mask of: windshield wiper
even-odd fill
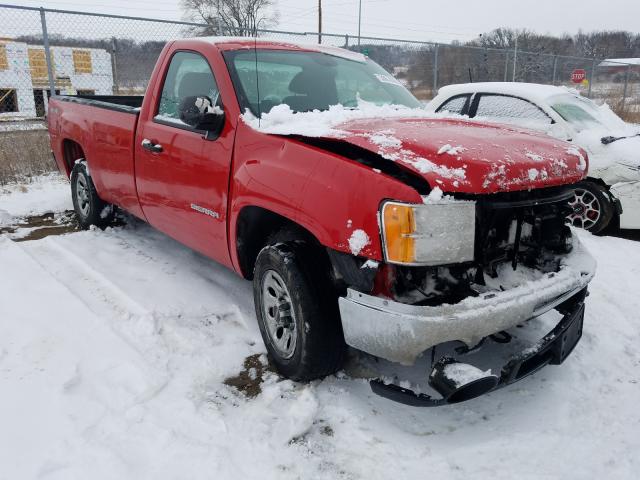
[[[640,133],[632,135],[618,137],[610,136],[602,137],[601,139],[601,143],[605,145],[607,145],[615,142],[619,140],[631,138],[638,136],[640,136]]]

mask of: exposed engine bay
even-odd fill
[[[564,222],[569,209],[567,201],[571,196],[571,191],[563,188],[483,196],[465,196],[465,200],[476,200],[475,261],[463,264],[433,267],[415,267],[393,266],[394,274],[385,278],[393,283],[385,285],[396,300],[419,305],[439,305],[445,303],[455,303],[467,297],[494,290],[506,290],[527,279],[535,279],[538,275],[559,270],[562,257],[571,251],[571,230]]]
[[[448,201],[474,201],[476,206],[474,261],[438,266],[411,266],[382,264],[374,269],[357,263],[350,265],[352,257],[337,259],[337,255],[332,255],[339,283],[355,288],[364,293],[385,297],[410,305],[436,306],[444,304],[454,304],[468,297],[473,297],[493,291],[507,290],[528,280],[534,280],[546,273],[558,271],[563,257],[572,251],[571,230],[566,224],[566,217],[570,209],[568,202],[573,192],[564,186],[536,190],[486,195],[456,195]]]

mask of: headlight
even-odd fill
[[[389,201],[383,204],[381,212],[383,242],[386,262],[398,264],[432,266],[466,262],[474,260],[475,226],[475,201],[453,201],[417,205]]]

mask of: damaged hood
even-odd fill
[[[432,187],[440,187],[444,192],[489,193],[533,189],[575,183],[585,176],[587,168],[586,153],[568,143],[550,138],[545,134],[503,125],[489,124],[453,119],[425,118],[354,119],[338,125],[329,133],[322,135],[323,138],[344,141],[375,153],[425,178]]]

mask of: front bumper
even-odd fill
[[[543,274],[538,279],[529,281],[509,290],[485,293],[477,297],[470,297],[456,304],[446,304],[434,307],[409,305],[369,295],[349,289],[346,297],[340,298],[339,303],[345,340],[352,347],[385,359],[407,365],[413,364],[419,355],[431,347],[449,341],[461,341],[472,347],[485,337],[510,328],[542,314],[563,303],[584,289],[595,273],[595,261],[574,236],[574,249],[563,260],[561,268],[558,272]]]
[[[540,341],[534,346],[512,357],[501,369],[499,379],[494,387],[484,390],[481,394],[499,389],[516,382],[534,373],[547,365],[559,365],[569,356],[581,338],[584,318],[584,300],[587,294],[586,287],[561,305],[557,308],[564,315],[561,321]],[[454,396],[438,398],[422,393],[418,393],[398,385],[386,383],[379,379],[370,380],[370,385],[373,392],[388,399],[411,406],[424,407],[433,407],[466,400],[463,398],[455,399]]]

